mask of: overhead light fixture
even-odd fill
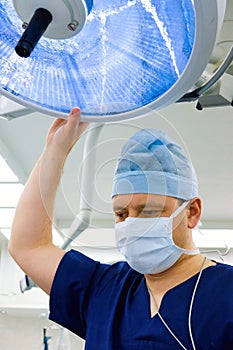
[[[0,7],[0,93],[28,108],[56,117],[66,118],[72,107],[79,106],[82,111],[82,119],[88,121],[114,121],[126,119],[141,115],[151,109],[162,108],[180,99],[198,80],[208,63],[224,16],[226,0],[123,0],[119,1],[107,0],[100,1],[84,0],[1,0]],[[28,57],[22,59],[18,54]]]

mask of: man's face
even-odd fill
[[[165,216],[169,217],[175,210],[175,209],[179,207],[180,203],[178,199],[172,197],[160,195],[150,194],[124,194],[122,195],[118,195],[113,198],[113,210],[115,215],[115,219],[116,223],[123,221],[128,217],[152,218],[154,217]]]
[[[181,201],[176,198],[167,196],[151,194],[125,194],[121,195],[118,195],[113,198],[113,209],[115,216],[115,222],[118,223],[124,221],[128,217],[151,218],[166,217],[170,217],[173,212],[181,205]],[[176,244],[181,247],[186,246],[185,242],[187,234],[187,220],[186,213],[187,209],[184,209],[177,217],[173,219],[173,239]]]

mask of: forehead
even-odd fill
[[[167,207],[171,208],[176,205],[177,201],[177,198],[162,195],[152,194],[124,194],[120,195],[114,196],[113,201],[113,209],[115,210],[123,208],[132,207],[136,208],[137,207],[146,207],[144,206],[156,208],[157,207],[160,209]]]

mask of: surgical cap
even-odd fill
[[[117,165],[113,183],[112,195],[141,193],[156,194],[179,198],[185,200],[189,200],[198,195],[198,184],[196,175],[192,164],[181,146],[172,140],[167,134],[162,131],[153,129],[143,129],[138,132],[129,139],[123,147],[120,158]]]

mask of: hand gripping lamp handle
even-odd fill
[[[53,17],[52,16],[52,15],[48,10],[43,8],[38,8],[35,12],[26,29],[16,46],[15,50],[18,55],[22,57],[29,57],[31,53],[51,22]]]

